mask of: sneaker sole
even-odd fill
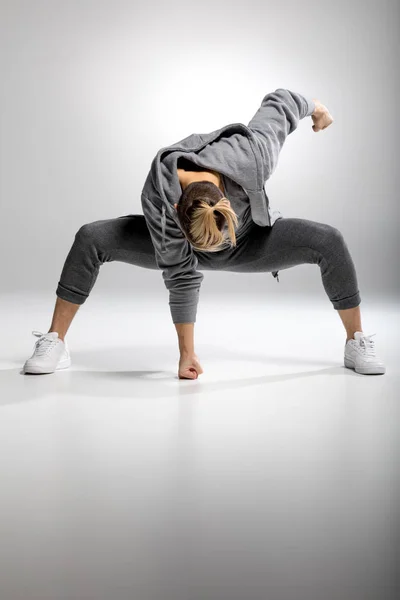
[[[386,369],[384,368],[386,367],[355,367],[355,365],[353,361],[345,357],[344,362],[345,367],[352,369],[356,372],[360,374],[385,374]]]
[[[56,370],[60,370],[68,368],[71,364],[71,358],[66,358],[59,362],[56,367],[55,370],[46,370],[46,367],[42,366],[28,366],[26,369],[24,366],[24,373],[41,374],[48,374],[52,373]]]

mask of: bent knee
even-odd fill
[[[78,229],[75,235],[75,239],[81,242],[88,243],[92,242],[98,238],[99,229],[97,225],[98,221],[93,221],[95,222],[90,222],[83,225]]]
[[[330,226],[329,233],[329,245],[330,245],[336,248],[340,248],[347,247],[347,245],[344,237],[341,231],[337,228],[333,226]]]
[[[319,237],[318,235],[319,244],[322,248],[326,248],[339,247],[347,244],[341,231],[337,228],[329,224],[321,223],[319,229]]]

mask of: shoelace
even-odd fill
[[[370,356],[375,356],[375,341],[371,339],[377,333],[372,333],[374,334],[366,335],[360,337],[360,345],[365,355]]]
[[[57,342],[58,338],[54,339],[48,338],[46,333],[39,332],[34,330],[32,334],[39,338],[35,343],[35,351],[37,356],[44,356],[54,345]]]

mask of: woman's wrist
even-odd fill
[[[195,353],[194,349],[190,350],[186,349],[180,349],[180,357],[185,359],[189,358],[196,357],[196,353]]]
[[[175,324],[178,338],[179,349],[181,356],[190,356],[194,354],[194,323],[177,323]]]
[[[313,101],[315,105],[315,107],[314,111],[311,116],[317,116],[317,115],[322,113],[325,107],[324,106],[318,99],[314,98],[312,98]]]

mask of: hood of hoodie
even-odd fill
[[[202,134],[194,133],[171,145],[160,149],[152,161],[151,168],[142,192],[145,196],[150,197],[156,192],[162,203],[162,214],[161,218],[162,234],[162,252],[166,252],[166,211],[181,229],[174,204],[178,202],[182,192],[177,170],[178,157],[184,155],[187,159],[206,170],[211,169],[220,173],[230,178],[242,187],[249,199],[252,219],[257,225],[266,226],[271,224],[268,208],[269,202],[265,191],[261,165],[262,157],[254,132],[242,123],[232,123],[210,133]]]

